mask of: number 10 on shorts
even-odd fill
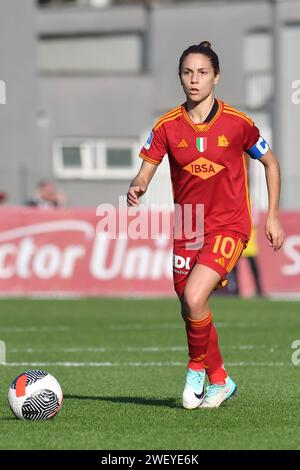
[[[220,255],[226,259],[230,260],[226,268],[226,271],[229,272],[231,271],[241,254],[244,248],[244,244],[240,238],[235,239],[230,236],[220,234],[220,235],[215,236],[215,240],[213,248],[212,253]]]

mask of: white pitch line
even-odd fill
[[[153,330],[183,330],[183,324],[165,323],[153,325],[145,326],[145,324],[130,324],[125,325],[111,325],[107,327],[101,327],[102,330],[123,331],[138,330],[142,331]],[[12,327],[8,327],[2,326],[0,329],[0,333],[16,333],[37,332],[60,331],[64,332],[66,331],[70,331],[72,328],[65,326],[32,326]],[[234,322],[230,323],[220,322],[216,322],[215,325],[218,329],[225,328],[247,328],[256,327],[257,324],[249,322]]]
[[[117,331],[138,330],[144,331],[145,330],[169,330],[179,329],[181,330],[184,326],[182,322],[182,324],[174,323],[166,323],[154,324],[146,326],[145,324],[129,324],[123,325],[113,325],[109,326],[109,330]],[[215,325],[217,329],[226,328],[252,328],[258,326],[258,324],[251,322],[216,322]]]
[[[285,367],[292,364],[288,363],[280,362],[261,362],[263,363],[255,362],[229,362],[227,363],[226,364],[226,368],[227,366],[232,367],[239,367],[237,366],[246,367]]]
[[[136,352],[148,352],[152,353],[161,352],[178,352],[187,350],[187,346],[173,346],[171,347],[138,347],[116,348],[98,347],[78,348],[74,347],[66,348],[57,348],[53,349],[49,348],[16,348],[8,349],[8,353],[42,353],[46,352],[51,353],[66,353],[89,352],[93,353],[120,352],[129,352],[127,353]],[[222,350],[230,349],[247,350],[263,350],[265,349],[271,351],[275,349],[279,348],[279,345],[238,345],[236,346],[223,346]]]
[[[127,325],[113,325],[109,326],[108,330],[118,331],[139,330],[148,330],[177,329],[181,329],[183,328],[183,324],[169,323],[171,324],[158,324],[156,325],[154,324],[150,326],[145,326],[145,324],[132,324],[128,323]]]
[[[186,362],[174,362],[169,362],[102,362],[9,362],[1,365],[8,367],[57,367],[55,366],[62,367],[157,367],[186,366]],[[292,364],[281,362],[261,362],[263,363],[255,362],[228,362],[225,367],[285,367]]]
[[[10,362],[1,365],[12,367],[21,366],[28,367],[48,367],[52,366],[73,367],[135,367],[154,366],[158,367],[169,366],[179,366],[186,365],[186,363],[180,362],[127,362],[123,363],[117,362],[114,363],[110,362]]]
[[[13,348],[8,350],[9,353],[33,353],[48,352],[52,353],[61,352],[71,353],[84,352],[94,352],[98,353],[113,352],[149,352],[163,352],[186,351],[188,347],[182,346],[175,346],[173,347],[144,347],[112,348],[97,347],[81,348],[57,348],[53,349],[45,348],[23,348],[25,349]]]
[[[264,345],[266,344],[258,345],[254,345],[248,344],[250,345],[243,345],[231,346],[227,346],[221,347],[221,349],[225,349],[229,348],[231,349],[248,350],[265,349],[271,351],[272,351],[279,348],[279,345]]]
[[[38,327],[34,326],[25,326],[23,327],[0,327],[0,334],[3,333],[9,332],[18,333],[37,332],[60,331],[64,332],[70,330],[70,328],[65,326],[42,326]]]

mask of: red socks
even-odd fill
[[[204,368],[204,359],[206,358],[208,347],[209,341],[212,322],[212,318],[210,313],[203,319],[201,320],[194,320],[188,317],[186,323],[186,328],[190,361],[188,367],[194,370],[200,370]]]
[[[218,336],[215,328],[212,323],[210,334],[209,342],[206,359],[205,358],[206,370],[211,384],[215,384],[217,383],[221,385],[225,384],[225,380],[227,376],[226,370],[224,369],[223,360],[219,347],[218,340]]]
[[[190,360],[188,366],[188,368],[195,370],[202,370],[204,367],[209,377],[210,383],[217,384],[225,384],[225,380],[227,375],[223,365],[223,359],[219,348],[217,331],[212,323],[212,318],[211,313],[209,313],[203,320],[192,320],[189,316],[186,322],[186,328]]]

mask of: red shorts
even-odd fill
[[[181,243],[174,243],[173,260],[173,277],[175,290],[179,298],[182,297],[187,280],[195,264],[201,264],[209,267],[215,271],[221,276],[221,280],[224,280],[227,275],[234,267],[246,246],[247,242],[244,236],[231,232],[225,232],[227,233],[209,235],[205,237],[203,246],[199,249],[189,249]]]

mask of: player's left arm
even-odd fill
[[[283,228],[278,216],[280,195],[281,180],[279,163],[276,157],[270,148],[265,154],[259,158],[260,162],[264,165],[267,185],[268,193],[268,212],[265,225],[265,233],[271,247],[272,247],[274,251],[278,251],[282,246],[285,238]]]

